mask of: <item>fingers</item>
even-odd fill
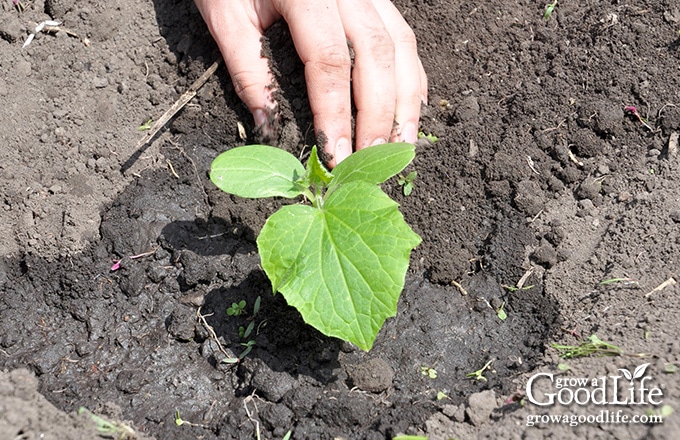
[[[390,35],[395,47],[395,84],[396,92],[395,115],[396,128],[390,141],[403,141],[412,143],[416,141],[420,114],[421,103],[427,103],[427,78],[421,62],[418,56],[415,35],[402,16],[390,0],[372,0]]]
[[[256,126],[260,127],[265,131],[276,105],[272,96],[272,86],[275,81],[270,71],[267,59],[260,56],[261,52],[261,39],[263,30],[278,18],[273,8],[254,8],[252,2],[229,0],[195,0],[196,4],[221,52],[230,75],[236,92],[253,114]]]
[[[198,7],[221,51],[238,95],[253,113],[256,125],[266,127],[276,108],[272,95],[273,78],[266,59],[260,56],[262,32],[281,16],[287,21],[298,53],[305,66],[307,89],[318,141],[331,158],[328,162],[331,168],[352,153],[351,101],[353,92],[356,109],[356,149],[388,141],[416,142],[421,102],[427,101],[427,78],[418,56],[414,33],[390,0],[195,0]],[[353,73],[346,39],[351,41],[355,56]],[[351,75],[354,91],[349,87]]]
[[[352,153],[351,135],[351,100],[350,79],[351,61],[345,35],[337,5],[335,0],[301,0],[291,1],[277,0],[276,3],[278,11],[288,23],[296,49],[305,67],[305,74],[310,105],[314,116],[314,124],[319,142],[325,141],[324,150],[333,157],[328,162],[331,168]]]
[[[374,7],[370,0],[339,0],[338,5],[347,38],[351,41],[355,56],[352,82],[354,101],[357,110],[356,121],[355,146],[357,150],[373,145],[388,142],[395,118],[396,87],[395,82],[395,47],[389,32],[386,28],[381,17]]]

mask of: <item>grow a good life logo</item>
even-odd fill
[[[622,406],[639,405],[661,405],[663,396],[663,386],[656,386],[650,383],[653,378],[645,373],[650,363],[646,363],[636,367],[632,372],[627,369],[619,369],[620,375],[612,375],[595,378],[571,377],[557,377],[552,373],[538,373],[534,375],[527,381],[526,390],[527,399],[534,405],[541,406],[561,405],[566,406],[574,404],[579,405],[618,405]],[[539,383],[544,387],[547,382],[549,389],[541,393],[537,390]]]

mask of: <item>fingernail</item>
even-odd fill
[[[339,139],[336,143],[335,147],[334,158],[337,165],[339,163],[350,155],[352,151],[351,148],[351,144],[348,139],[343,137]]]
[[[262,109],[257,109],[253,111],[253,114],[254,122],[257,127],[262,126],[268,122],[268,118],[267,113]]]
[[[420,99],[421,99],[421,103],[425,105],[428,105],[428,101],[426,96],[421,94]]]
[[[401,132],[403,141],[409,143],[415,143],[417,139],[417,130],[416,125],[412,122],[406,122]]]
[[[369,145],[372,146],[388,143],[387,142],[385,138],[377,138]]]

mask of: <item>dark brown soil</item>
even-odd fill
[[[680,121],[680,7],[675,1],[560,2],[549,20],[543,19],[544,2],[521,0],[492,3],[395,1],[415,31],[430,85],[428,106],[423,107],[421,127],[440,141],[419,143],[415,162],[406,170],[419,172],[412,195],[404,197],[395,178],[383,185],[424,241],[415,251],[396,318],[388,320],[369,354],[315,332],[272,290],[259,264],[254,237],[282,200],[244,200],[221,193],[206,178],[211,160],[223,150],[257,140],[249,113],[236,96],[223,66],[152,143],[136,150],[140,124],[159,117],[220,56],[191,1],[28,0],[19,14],[9,0],[0,5],[0,142],[0,189],[3,199],[0,226],[0,438],[91,438],[83,416],[65,415],[81,407],[131,426],[146,439],[280,439],[290,430],[294,439],[389,439],[400,433],[446,438],[677,438],[680,384],[677,374],[664,374],[680,362],[677,286],[668,280],[677,280],[680,251],[680,157],[676,148]],[[602,408],[558,406],[542,408],[520,400],[528,378],[539,372],[558,372],[557,363],[569,365],[568,377],[600,377],[644,363],[664,391],[663,402],[677,411],[662,424],[525,424],[530,414],[589,414]],[[280,83],[281,131],[276,145],[301,156],[315,143],[302,70],[283,22],[267,31],[267,50]],[[626,351],[623,357],[559,359],[551,343],[575,344],[594,334]],[[52,18],[89,43],[65,33],[39,34],[26,49],[20,48],[37,23]],[[225,354],[239,355],[251,339],[254,349],[237,365],[224,363]],[[248,302],[244,316],[227,316],[226,308],[242,299]],[[238,332],[255,321],[254,335],[244,340]],[[482,381],[467,377],[491,361]],[[648,125],[623,110],[634,105]],[[250,136],[246,143],[238,138],[239,121]],[[626,407],[633,415],[660,408]],[[262,310],[253,318],[251,307],[260,296]],[[522,290],[512,288],[529,272]],[[601,284],[616,277],[633,280]],[[176,425],[177,411],[186,424]],[[507,320],[496,314],[503,306]]]

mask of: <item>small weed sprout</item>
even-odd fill
[[[262,297],[258,296],[255,301],[253,308],[253,318],[257,315],[260,309],[261,305],[261,298]]]
[[[622,349],[612,344],[610,344],[601,340],[594,334],[588,338],[588,342],[582,342],[579,346],[562,345],[554,343],[550,345],[559,352],[561,358],[568,359],[592,355],[605,356],[620,356],[624,353]]]
[[[647,409],[646,413],[645,413],[648,417],[659,416],[663,419],[664,419],[668,417],[673,414],[674,411],[671,405],[666,404],[657,410],[658,409],[651,408]]]
[[[505,321],[507,318],[507,314],[504,309],[505,303],[506,302],[503,302],[497,311],[497,316],[501,321]]]
[[[140,125],[137,129],[139,131],[146,131],[151,129],[152,128],[153,118],[149,118],[146,122]]]
[[[261,298],[259,295],[255,301],[252,316],[249,318],[250,322],[246,327],[242,326],[239,326],[238,331],[239,337],[244,340],[248,340],[239,344],[245,348],[238,357],[234,358],[232,357],[228,357],[222,360],[223,363],[235,364],[240,362],[244,357],[248,355],[256,344],[256,340],[247,339],[251,336],[255,328],[255,317],[259,312],[261,304]],[[231,307],[227,309],[227,314],[231,316],[239,316],[244,313],[244,310],[246,306],[246,300],[242,300],[238,303],[233,303]]]
[[[83,407],[78,408],[78,414],[85,414],[96,424],[96,428],[99,433],[104,436],[109,436],[121,440],[134,439],[136,435],[135,431],[131,427],[119,422],[110,422],[99,416],[91,412]]]
[[[417,137],[418,135],[418,139],[427,139],[430,143],[434,144],[435,143],[439,140],[438,137],[430,133],[426,134],[422,131],[419,131]]]
[[[634,284],[637,285],[638,281],[628,277],[624,277],[620,278],[613,278],[601,281],[599,284],[602,285],[606,285],[616,283],[623,283],[623,285],[630,285]]]
[[[398,184],[402,187],[402,191],[404,196],[408,196],[412,193],[414,186],[414,182],[417,176],[417,171],[413,171],[405,176],[399,174],[398,179]]]
[[[421,367],[421,374],[425,376],[427,376],[431,379],[436,379],[437,377],[437,373],[436,369],[432,367],[422,366]]]
[[[232,303],[231,307],[228,307],[226,312],[228,316],[239,316],[243,313],[244,309],[246,306],[246,300],[242,300],[237,303]]]
[[[254,328],[255,322],[251,321],[247,327],[239,326],[239,337],[244,339],[249,337],[251,334]]]
[[[471,378],[473,380],[488,382],[486,378],[483,374],[486,370],[490,370],[490,367],[493,361],[493,359],[487,362],[482,368],[473,372],[466,374],[466,378]]]
[[[549,20],[556,6],[557,6],[558,0],[555,0],[551,3],[546,5],[546,8],[543,17],[546,21]]]
[[[446,390],[441,390],[437,392],[436,399],[438,401],[440,401],[449,397],[446,393],[449,392]]]
[[[174,419],[176,426],[180,426],[185,425],[189,426],[196,427],[206,428],[208,426],[205,425],[189,422],[182,419],[180,415],[180,411],[176,409],[175,415],[175,419]]]

